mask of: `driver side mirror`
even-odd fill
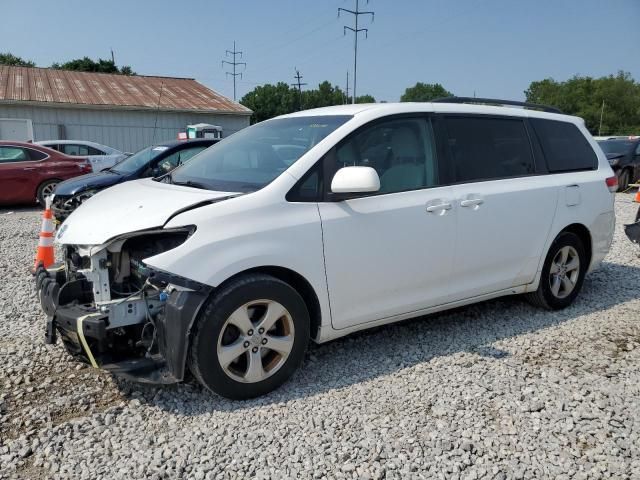
[[[362,166],[349,166],[339,169],[335,174],[331,183],[331,192],[339,194],[362,193],[370,193],[380,191],[380,180],[376,170],[370,167]]]

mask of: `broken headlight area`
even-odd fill
[[[60,222],[62,222],[76,209],[85,201],[97,193],[99,191],[94,189],[95,190],[89,190],[70,196],[62,195],[55,195],[51,207],[55,218]]]
[[[144,259],[170,250],[184,243],[194,230],[190,228],[141,232],[115,239],[103,247],[66,246],[64,263],[48,269],[39,266],[36,272],[36,285],[43,308],[48,317],[47,330],[47,343],[54,343],[58,335],[70,354],[82,361],[141,380],[164,383],[182,380],[188,330],[197,310],[208,294],[210,288],[190,280],[192,288],[183,288],[184,280],[166,272],[156,272],[144,263]],[[168,318],[174,324],[167,327]]]

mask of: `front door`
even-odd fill
[[[433,130],[428,117],[386,119],[362,128],[343,141],[324,161],[333,163],[324,172],[333,172],[344,166],[370,166],[379,173],[381,188],[379,192],[347,200],[320,202],[319,209],[322,223],[325,263],[333,327],[339,329],[412,312],[445,302],[450,294],[449,284],[455,236],[455,210],[452,204],[452,188],[440,185]]]

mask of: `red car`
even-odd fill
[[[0,204],[33,203],[37,201],[44,206],[46,196],[51,195],[59,182],[77,176],[92,172],[92,168],[87,158],[66,155],[49,148],[29,143],[6,141],[0,141]]]

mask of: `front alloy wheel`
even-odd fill
[[[291,315],[284,306],[274,300],[258,300],[247,303],[239,308],[228,318],[219,335],[217,347],[218,360],[224,371],[229,377],[237,381],[247,383],[254,383],[267,379],[278,371],[286,361],[293,347],[295,335],[295,328]]]
[[[302,361],[308,341],[310,320],[306,304],[298,292],[288,284],[272,276],[259,273],[238,276],[217,288],[195,321],[190,347],[189,362],[190,369],[196,378],[209,390],[226,397],[236,399],[247,399],[265,394],[278,387],[290,377]]]

